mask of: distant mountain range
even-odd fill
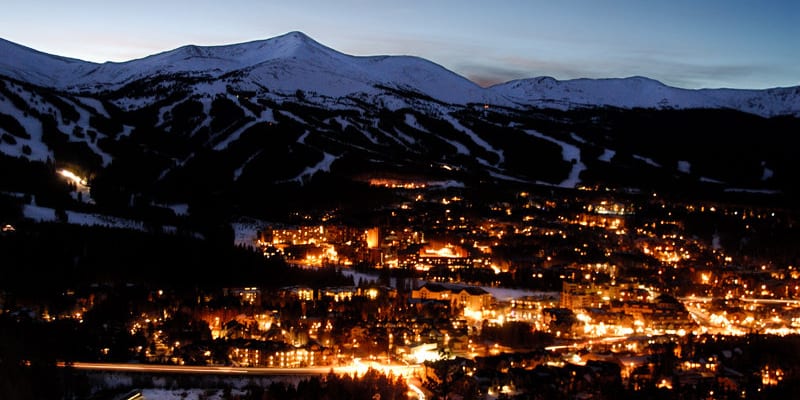
[[[138,80],[167,75],[181,75],[229,82],[232,77],[238,78],[238,89],[257,91],[265,87],[289,94],[298,89],[315,92],[322,96],[339,97],[360,94],[377,94],[385,87],[411,91],[450,104],[484,103],[510,107],[551,107],[562,109],[576,107],[609,106],[627,108],[728,108],[763,116],[800,115],[800,87],[758,90],[714,89],[691,90],[668,87],[655,80],[642,77],[615,79],[580,79],[561,81],[545,77],[518,80],[484,88],[428,60],[407,56],[379,56],[359,57],[347,55],[322,45],[300,32],[292,32],[275,38],[233,45],[204,47],[191,45],[140,59],[119,63],[110,62],[99,64],[46,54],[0,39],[0,74],[32,84],[66,91],[99,93],[118,89]]]
[[[798,181],[796,136],[800,129],[800,87],[759,90],[715,89],[689,90],[670,87],[648,78],[554,80],[547,77],[518,80],[484,88],[426,59],[408,56],[350,56],[324,46],[298,31],[267,40],[213,47],[188,46],[128,62],[98,64],[46,54],[0,39],[0,149],[4,165],[34,174],[37,163],[69,167],[89,177],[95,201],[128,205],[133,198],[146,202],[203,198],[214,192],[237,204],[257,204],[265,187],[283,191],[330,179],[361,182],[372,176],[420,179],[464,187],[492,183],[536,184],[564,188],[589,187],[691,191],[699,190],[794,194]],[[8,178],[0,181],[0,190],[23,190],[27,184]]]

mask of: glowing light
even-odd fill
[[[60,169],[62,170],[57,171],[60,175],[66,178],[71,181],[77,185],[83,186],[87,186],[88,182],[87,182],[86,178],[81,177],[74,173],[74,172],[64,169]]]

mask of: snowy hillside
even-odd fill
[[[609,106],[625,108],[728,108],[764,116],[787,115],[800,115],[800,87],[763,90],[710,89],[690,90],[669,87],[647,78],[557,80],[545,77],[513,81],[484,89],[463,77],[427,60],[408,56],[381,56],[359,57],[344,54],[324,46],[300,32],[291,32],[275,38],[233,45],[200,47],[191,45],[129,62],[96,64],[46,54],[0,39],[0,74],[35,85],[67,90],[99,92],[114,90],[137,80],[175,74],[212,79],[235,79],[240,90],[269,90],[292,94],[298,89],[325,97],[339,97],[357,94],[372,96],[392,90],[414,93],[452,104],[462,105],[478,103],[515,107],[541,107],[567,109],[578,107]]]
[[[800,115],[800,87],[758,90],[714,89],[690,90],[670,87],[649,78],[635,77],[620,79],[580,79],[560,81],[547,77],[519,80],[493,86],[488,90],[495,95],[518,105],[529,105],[562,109],[577,107],[608,106],[627,108],[687,109],[692,108],[714,109],[719,108],[733,109],[763,116],[788,115]]]

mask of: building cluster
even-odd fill
[[[133,351],[142,361],[274,368],[337,367],[369,360],[374,363],[423,365],[417,375],[433,387],[457,379],[434,368],[434,363],[459,361],[460,379],[472,379],[484,394],[521,394],[550,379],[580,392],[601,394],[603,381],[627,389],[688,390],[692,388],[737,394],[780,386],[793,371],[779,362],[758,359],[757,365],[748,365],[746,339],[758,335],[782,337],[800,332],[800,271],[784,259],[744,254],[746,242],[730,247],[731,237],[706,226],[735,225],[737,234],[758,231],[761,227],[787,223],[782,214],[769,210],[727,208],[719,205],[671,203],[654,198],[644,202],[610,196],[546,198],[523,192],[506,201],[479,206],[449,192],[421,190],[425,186],[385,181],[375,183],[410,193],[404,201],[374,212],[366,221],[348,224],[334,216],[298,225],[265,225],[253,242],[267,258],[282,258],[288,265],[306,270],[334,270],[353,277],[351,284],[293,285],[277,289],[258,284],[194,293],[190,298],[154,289],[122,328],[138,339]],[[44,319],[82,319],[102,295],[75,296],[74,306],[56,315],[39,309]],[[112,345],[97,349],[99,360],[113,351]]]

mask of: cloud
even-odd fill
[[[463,62],[455,66],[455,71],[461,74],[481,86],[486,87],[516,79],[522,79],[543,76],[551,76],[557,79],[570,79],[582,77],[608,77],[606,76],[597,76],[596,72],[578,69],[571,63],[534,58],[512,57],[504,57],[484,63]]]
[[[773,65],[754,63],[707,64],[702,60],[675,61],[681,57],[672,58],[659,54],[640,55],[639,57],[629,55],[624,57],[601,59],[581,59],[557,60],[515,56],[487,59],[483,62],[467,60],[453,64],[453,70],[481,86],[486,87],[512,80],[548,76],[561,80],[581,78],[621,78],[633,76],[645,76],[662,82],[670,86],[690,89],[713,88],[761,89],[779,86],[795,86],[800,84],[796,77],[800,75],[800,67],[795,66],[779,67]]]

